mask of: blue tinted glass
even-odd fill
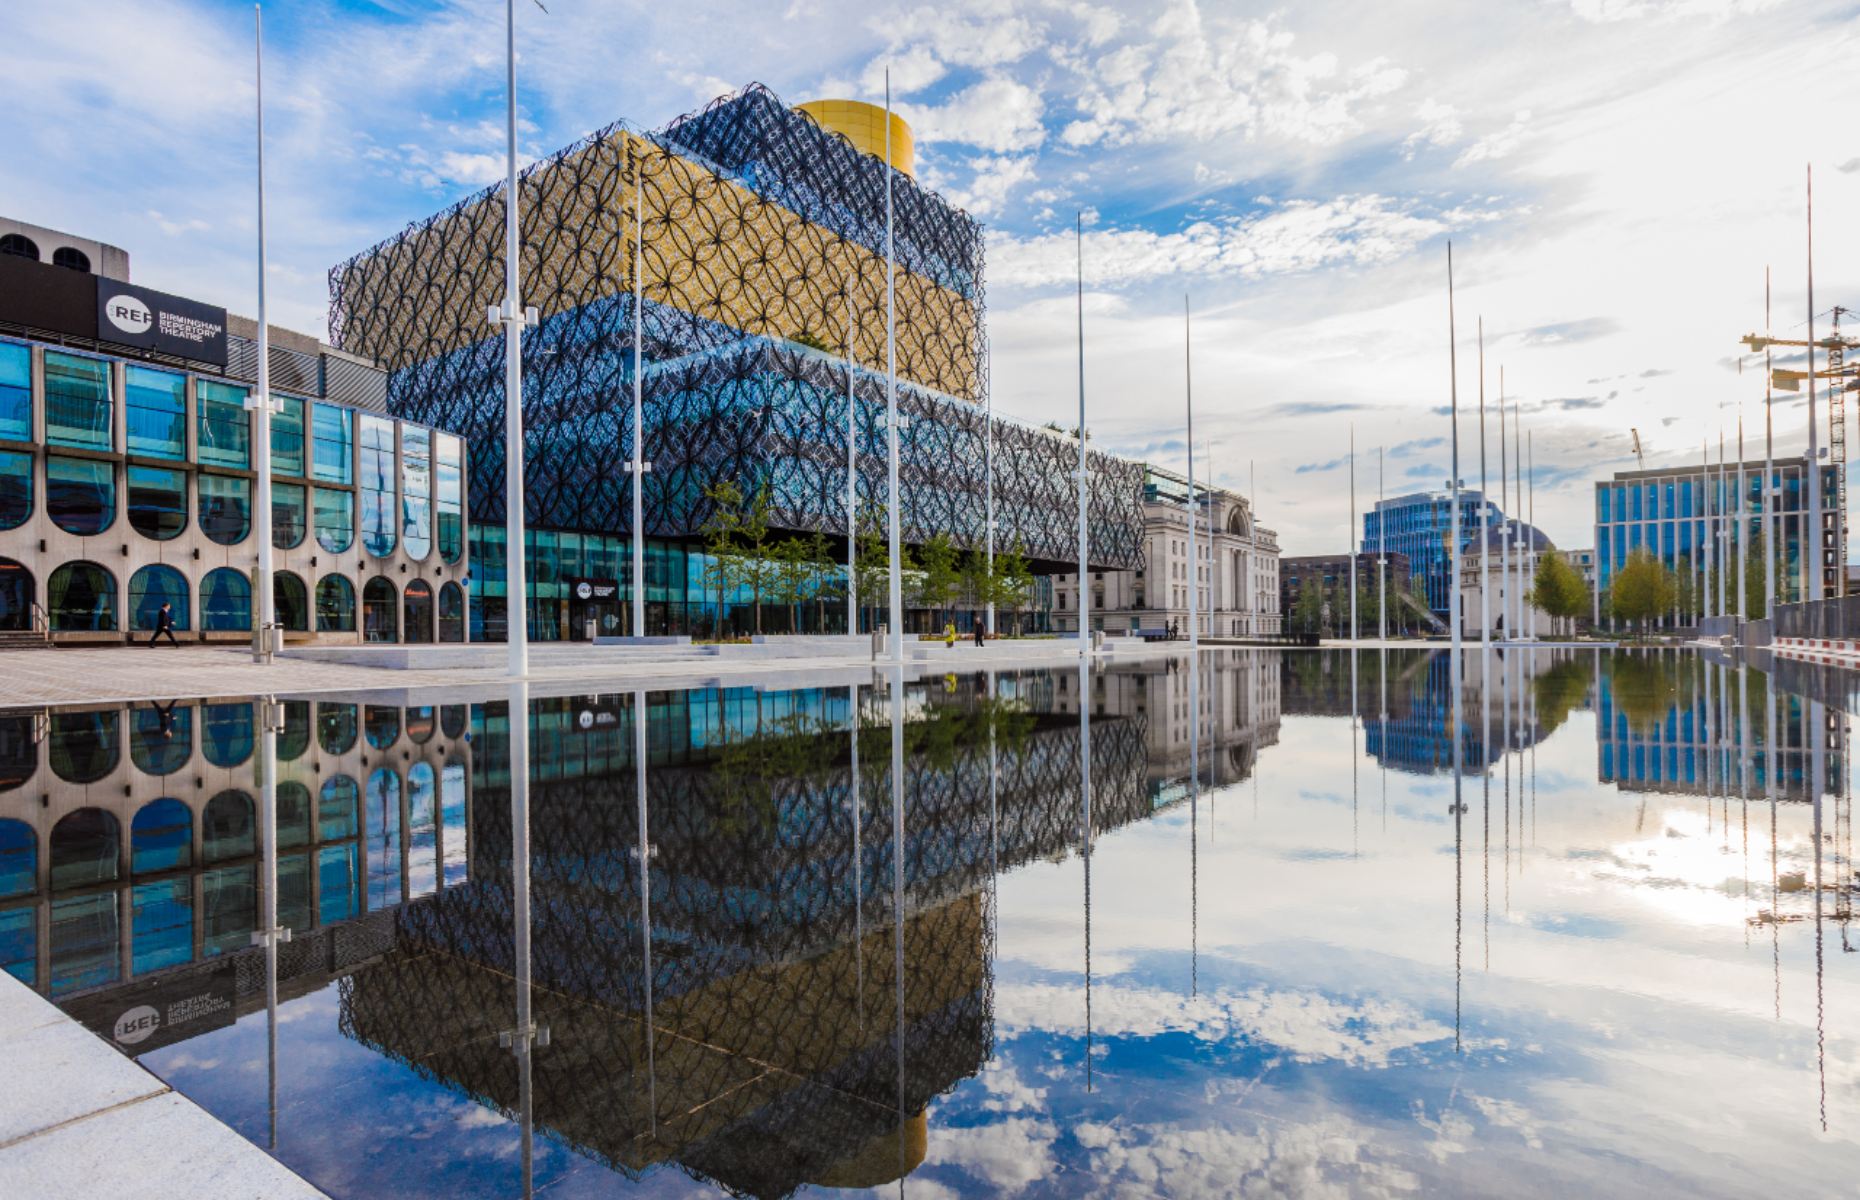
[[[185,375],[132,365],[125,371],[126,448],[129,453],[181,460],[185,455]]]
[[[323,481],[347,484],[353,481],[353,416],[352,411],[317,402],[313,407],[313,477]]]
[[[247,389],[209,380],[199,380],[196,386],[198,442],[195,459],[204,464],[241,468],[248,468],[250,461],[250,418],[244,407]]]
[[[33,509],[33,458],[28,452],[0,451],[0,529],[9,529],[21,525],[31,516]]]
[[[0,343],[0,438],[22,441],[32,441],[32,426],[30,378],[31,353],[28,346],[15,343]]]
[[[45,358],[46,441],[50,444],[100,450],[113,450],[112,412],[108,362],[47,350]]]

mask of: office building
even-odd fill
[[[1383,551],[1406,555],[1413,575],[1421,580],[1429,608],[1444,623],[1450,614],[1451,566],[1452,490],[1444,488],[1376,501],[1374,508],[1364,514],[1361,553],[1372,554]],[[1504,519],[1502,512],[1478,490],[1461,488],[1459,492],[1461,547],[1473,544],[1482,520],[1494,526]]]
[[[1349,555],[1288,556],[1281,561],[1280,604],[1288,632],[1348,633],[1351,560]],[[1388,630],[1391,634],[1432,628],[1437,619],[1415,598],[1409,560],[1405,554],[1392,552],[1382,557],[1385,575],[1378,588],[1377,554],[1364,552],[1355,556],[1355,574],[1359,595],[1358,612],[1359,636],[1374,636],[1381,631],[1376,606],[1378,595],[1385,595],[1389,608]]]
[[[1718,582],[1720,569],[1727,567],[1724,608],[1736,613],[1739,558],[1749,556],[1742,569],[1757,601],[1749,616],[1761,616],[1763,563],[1761,551],[1763,463],[1758,461],[1723,466],[1698,464],[1642,471],[1617,472],[1612,480],[1596,482],[1595,546],[1597,579],[1604,595],[1614,576],[1636,551],[1646,551],[1679,576],[1679,600],[1670,621],[1689,626],[1696,617],[1719,613]],[[1816,556],[1803,553],[1807,521],[1806,458],[1774,459],[1772,481],[1776,496],[1776,602],[1797,603],[1806,597]],[[1822,467],[1823,595],[1835,595],[1840,582],[1833,551],[1837,496],[1832,468]]]

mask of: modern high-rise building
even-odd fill
[[[763,494],[776,536],[823,537],[829,562],[844,562],[849,474],[857,491],[862,529],[881,529],[887,493],[887,252],[893,257],[903,540],[918,545],[939,531],[967,550],[985,542],[991,464],[997,548],[1019,547],[1037,574],[1076,566],[1078,436],[990,415],[981,227],[912,177],[908,128],[891,118],[892,171],[886,170],[884,112],[844,100],[793,108],[755,85],[649,133],[614,124],[530,167],[521,180],[522,302],[540,310],[540,325],[524,336],[529,629],[539,640],[579,636],[589,624],[624,629],[630,605],[644,604],[648,633],[705,632],[750,624],[751,593],[719,583],[704,545],[726,484],[746,500]],[[494,640],[505,636],[503,331],[485,316],[503,300],[505,205],[501,185],[468,198],[331,270],[331,335],[336,346],[383,363],[394,414],[461,431],[475,451],[468,508],[474,557],[472,636]],[[1095,452],[1089,455],[1091,566],[1132,570],[1143,558],[1142,465]],[[630,477],[635,342],[642,357],[644,528],[632,529]],[[843,627],[845,604],[794,605],[806,629]],[[633,535],[647,538],[645,596],[631,594],[627,565]]]
[[[1596,482],[1595,541],[1598,585],[1604,593],[1632,554],[1644,550],[1681,576],[1680,611],[1673,618],[1686,625],[1697,614],[1718,612],[1718,570],[1727,564],[1725,607],[1737,611],[1737,577],[1740,556],[1750,556],[1742,569],[1755,597],[1762,596],[1762,461],[1721,466],[1700,464],[1643,471],[1617,472],[1612,480]],[[1803,556],[1807,517],[1806,458],[1773,459],[1777,503],[1774,545],[1777,555],[1776,598],[1779,603],[1799,602],[1806,596],[1814,555]],[[1824,544],[1824,595],[1834,595],[1839,580],[1832,550],[1837,500],[1833,469],[1823,466],[1821,527]],[[1749,615],[1761,616],[1760,601]]]
[[[1443,622],[1449,618],[1452,581],[1452,490],[1445,488],[1379,500],[1363,517],[1363,535],[1359,552],[1372,555],[1381,551],[1406,555],[1412,575],[1422,580],[1429,606]],[[1474,545],[1482,518],[1493,527],[1505,519],[1499,508],[1478,490],[1462,488],[1459,492],[1461,547]]]

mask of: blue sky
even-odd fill
[[[1502,363],[1534,437],[1539,521],[1561,545],[1589,544],[1590,478],[1632,462],[1627,430],[1638,426],[1656,464],[1691,456],[1744,406],[1754,446],[1761,427],[1759,376],[1735,372],[1735,336],[1761,324],[1763,266],[1774,263],[1778,328],[1804,320],[1803,164],[1817,163],[1817,308],[1860,301],[1853,213],[1860,202],[1860,142],[1842,120],[1860,99],[1852,68],[1860,32],[1853,4],[1816,0],[1532,0],[1526,3],[1110,4],[965,0],[921,6],[805,0],[689,6],[616,0],[556,0],[518,12],[523,154],[537,157],[619,117],[650,127],[754,80],[793,102],[830,95],[879,99],[884,66],[918,138],[920,176],[986,222],[996,407],[1032,419],[1065,418],[1076,406],[1071,224],[1084,212],[1088,405],[1102,445],[1181,466],[1181,297],[1194,297],[1197,418],[1219,481],[1246,489],[1255,462],[1262,515],[1292,554],[1334,550],[1346,537],[1348,423],[1357,424],[1359,503],[1375,495],[1375,447],[1388,445],[1387,490],[1439,485],[1447,476],[1445,240],[1456,242],[1462,411],[1477,402],[1475,320],[1484,315],[1490,397]],[[11,8],[0,101],[15,116],[0,212],[124,245],[140,282],[253,310],[251,7],[217,0],[21,0]],[[280,324],[321,331],[329,266],[501,175],[503,7],[494,0],[294,0],[266,10],[272,298]],[[1803,408],[1776,408],[1779,444],[1801,446]],[[1466,424],[1462,477],[1477,480],[1476,426]]]

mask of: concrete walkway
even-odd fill
[[[0,973],[0,1029],[5,1031],[9,1082],[0,1091],[0,1196],[49,1200],[135,1197],[139,1200],[197,1200],[201,1197],[254,1198],[316,1198],[324,1195],[276,1160],[10,976]]]
[[[131,702],[272,694],[284,697],[334,692],[404,691],[417,688],[466,688],[477,694],[505,683],[503,646],[400,647],[379,666],[371,663],[364,647],[292,650],[269,666],[255,664],[246,648],[141,646],[23,650],[0,653],[0,707]],[[596,647],[583,643],[532,644],[529,679],[541,694],[572,691],[576,683],[614,691],[718,686],[800,686],[826,672],[844,682],[876,668],[868,652],[797,653],[792,645],[773,650],[758,646],[705,647],[706,654],[675,654],[658,647]],[[970,644],[912,643],[908,675],[1076,664],[1076,641],[1057,639],[998,640],[981,649]],[[1145,644],[1114,638],[1097,660],[1100,664],[1162,658],[1187,653],[1187,642]]]

